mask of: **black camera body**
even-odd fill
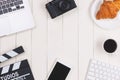
[[[48,11],[49,12],[51,17],[54,18],[72,9],[77,7],[74,0],[54,0],[52,1],[47,4],[46,3],[46,7]]]

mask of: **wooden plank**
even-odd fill
[[[62,36],[63,34],[62,29],[63,31],[62,22],[62,16],[59,17],[55,19],[51,19],[49,15],[48,17],[48,56],[47,54],[48,60],[48,70],[49,72],[51,68],[57,58],[61,57],[60,54],[63,53],[63,47]]]
[[[62,15],[54,19],[51,19],[51,18],[48,12],[47,11],[48,15],[48,19],[47,17],[48,23],[47,28],[48,26],[48,35],[47,33],[48,37],[48,51],[47,58],[48,56],[47,61],[47,63],[48,67],[47,65],[48,70],[48,74],[49,74],[52,68],[56,61],[59,57],[58,57],[62,52],[63,50],[62,43],[63,45],[62,40],[62,34],[63,36],[62,29],[63,31],[62,22],[63,16]],[[48,0],[48,3],[52,1],[53,0]]]
[[[65,14],[64,13],[63,24],[63,53],[60,54],[61,58],[69,64],[71,65],[71,72],[69,76],[68,75],[68,80],[79,80],[78,77],[79,77],[78,72],[79,74],[79,67],[77,66],[79,66],[78,62],[79,64],[79,59],[78,55],[79,57],[79,51],[78,53],[79,48],[78,45],[79,47],[78,37],[79,39],[78,34],[79,36],[78,32],[79,34],[78,28],[79,30],[79,21],[78,21],[79,19],[78,8],[74,8],[76,9],[72,10],[69,12]]]
[[[32,51],[32,59],[31,57],[32,61],[32,67],[35,78],[35,80],[40,80],[38,79],[44,80],[46,78],[47,72],[47,15],[45,7],[45,5],[47,2],[47,0],[33,0],[33,14],[36,26],[35,29],[33,29],[31,37],[32,46],[31,44],[32,48],[31,47]]]
[[[93,57],[93,36],[94,38],[93,34],[94,30],[93,23],[90,17],[90,11],[89,13],[90,9],[90,4],[93,2],[90,0],[91,1],[87,1],[79,0],[78,4],[79,2],[79,80],[84,80],[86,75],[87,70],[89,61],[89,59]]]

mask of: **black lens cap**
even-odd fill
[[[117,44],[115,40],[111,39],[109,39],[105,41],[104,46],[104,50],[109,53],[111,53],[115,52],[117,48]]]

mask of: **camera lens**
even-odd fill
[[[115,40],[111,39],[107,39],[109,40],[106,40],[104,44],[104,48],[106,52],[111,53],[115,52],[117,48],[117,44]]]
[[[70,7],[70,3],[67,1],[60,1],[59,4],[59,8],[63,11],[65,11],[69,9]]]

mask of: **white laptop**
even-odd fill
[[[28,0],[0,0],[0,36],[3,36],[14,33],[21,31],[27,30],[32,28],[34,27],[34,23],[30,8]]]

